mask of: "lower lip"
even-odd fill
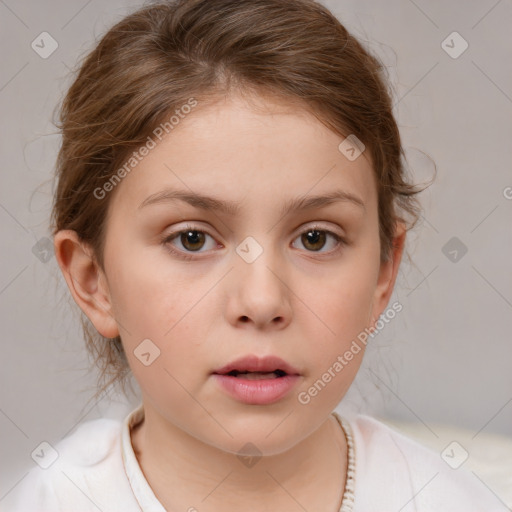
[[[285,397],[297,383],[301,377],[297,375],[287,375],[282,377],[256,380],[249,380],[227,375],[214,374],[215,378],[227,393],[239,401],[247,404],[256,405],[265,405],[274,403]]]

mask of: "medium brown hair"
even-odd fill
[[[409,215],[408,229],[412,229],[419,217],[420,207],[415,195],[422,190],[408,182],[403,162],[405,158],[397,125],[392,112],[392,95],[385,68],[324,6],[312,0],[175,0],[148,5],[127,16],[109,30],[78,65],[77,74],[62,103],[57,127],[62,132],[62,144],[57,158],[56,175],[57,182],[52,213],[52,232],[67,229],[76,231],[81,240],[90,245],[99,267],[104,270],[103,251],[110,194],[103,199],[96,198],[93,191],[103,186],[122,166],[131,153],[147,141],[154,129],[193,97],[204,106],[236,90],[271,96],[298,104],[343,138],[353,134],[364,143],[372,161],[377,185],[381,260],[386,261],[391,254],[395,224]],[[120,338],[106,339],[99,334],[83,313],[82,324],[88,349],[100,370],[98,395],[116,381],[124,386],[129,369]]]

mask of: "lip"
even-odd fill
[[[212,375],[224,391],[233,398],[240,402],[251,405],[266,405],[277,402],[285,397],[295,386],[301,378],[300,372],[280,358],[273,356],[260,357],[252,355],[240,358],[214,371]],[[227,374],[235,370],[242,372],[256,372],[269,373],[279,370],[287,373],[283,376],[265,379],[249,380]]]
[[[236,370],[240,372],[272,372],[276,370],[281,370],[285,372],[289,375],[300,375],[300,372],[295,368],[282,359],[276,356],[266,356],[261,358],[255,355],[250,355],[239,358],[212,372],[214,374],[224,375],[232,371]]]

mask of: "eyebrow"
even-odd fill
[[[138,207],[139,210],[149,205],[167,203],[176,200],[184,201],[192,206],[203,210],[220,212],[234,217],[240,213],[241,206],[240,202],[221,200],[214,197],[189,191],[172,189],[165,189],[149,196]],[[347,191],[340,190],[336,190],[326,194],[320,195],[303,196],[291,199],[285,202],[281,209],[281,217],[295,211],[324,207],[336,202],[346,202],[357,206],[366,211],[365,203],[357,196]]]

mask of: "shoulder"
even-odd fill
[[[82,423],[69,435],[53,445],[46,442],[41,443],[33,454],[33,458],[36,464],[2,501],[2,506],[11,512],[42,512],[71,510],[87,512],[102,509],[102,505],[108,507],[112,500],[108,493],[126,492],[121,450],[121,437],[122,421],[102,418]]]
[[[364,415],[358,415],[348,421],[353,433],[355,452],[355,512],[391,509],[406,511],[431,512],[449,510],[453,512],[470,512],[474,511],[503,512],[509,510],[478,477],[461,466],[454,469],[437,453],[387,426],[377,419]]]

